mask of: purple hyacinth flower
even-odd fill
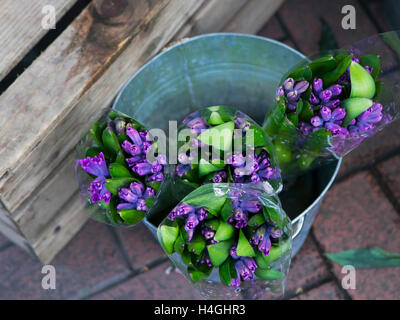
[[[145,199],[139,199],[137,203],[137,210],[142,211],[147,211],[148,209],[146,204]]]
[[[285,93],[283,88],[282,87],[278,87],[277,91],[276,92],[276,96],[284,96]]]
[[[143,184],[139,182],[133,182],[130,184],[130,188],[133,193],[139,197],[142,196],[143,193],[145,188]]]
[[[337,109],[333,110],[331,120],[334,121],[338,121],[344,119],[345,115],[346,117],[346,112],[344,108],[335,108]]]
[[[142,176],[153,173],[152,169],[152,165],[150,163],[146,162],[140,162],[142,163],[138,163],[133,167],[133,171],[137,173],[138,175]]]
[[[314,127],[318,127],[322,126],[324,122],[323,119],[318,116],[315,116],[311,118],[310,122]]]
[[[236,279],[234,278],[231,279],[231,286],[235,288],[239,288],[241,283],[240,275],[238,275],[238,277]]]
[[[130,209],[136,209],[137,205],[136,203],[119,203],[117,206],[117,210]]]
[[[124,151],[129,154],[133,156],[136,156],[141,154],[142,152],[141,147],[135,144],[130,143],[130,142],[126,140],[124,140],[121,146]]]
[[[331,109],[335,109],[336,108],[340,105],[341,101],[338,99],[333,99],[335,100],[331,100],[324,104],[324,106],[325,106]]]
[[[364,67],[371,75],[373,71],[373,67],[367,66]]]
[[[176,209],[176,215],[179,216],[187,215],[193,213],[194,213],[194,208],[192,206],[185,204],[180,204]]]
[[[187,122],[187,125],[191,130],[194,133],[200,134],[202,130],[207,129],[207,125],[203,118],[201,117],[197,117]]]
[[[235,208],[234,211],[233,217],[236,221],[235,228],[241,229],[247,226],[248,219],[247,216],[241,208]]]
[[[126,133],[127,135],[132,141],[135,145],[140,146],[142,145],[142,140],[140,135],[138,131],[135,129],[131,127],[129,127],[126,129]]]
[[[227,163],[230,164],[235,167],[242,167],[244,166],[246,162],[246,158],[240,153],[238,153],[231,156],[231,157],[227,159]]]
[[[300,122],[299,124],[299,128],[302,134],[306,136],[307,136],[312,132],[312,128],[314,128],[309,124],[304,122]]]
[[[147,154],[150,151],[153,144],[150,142],[143,142],[142,146],[143,150],[143,152]]]
[[[333,136],[340,135],[342,131],[340,125],[336,124],[332,122],[329,122],[325,123],[325,128],[331,132]]]
[[[199,223],[199,221],[196,214],[194,213],[190,213],[187,219],[184,227],[188,234],[189,235],[188,240],[190,241],[192,238],[194,229]]]
[[[177,158],[179,163],[182,164],[186,165],[191,163],[191,160],[189,156],[185,153],[180,153]]]
[[[332,112],[330,108],[326,107],[322,107],[320,111],[320,115],[323,120],[324,122],[325,120],[325,122],[330,120],[331,118]]]
[[[256,213],[260,211],[262,207],[261,203],[257,200],[247,200],[249,201],[242,202],[241,207],[243,210],[248,211],[252,213]]]
[[[179,177],[181,177],[192,168],[191,167],[190,165],[186,165],[180,164],[176,166],[176,172]]]
[[[197,209],[197,214],[199,221],[202,221],[208,217],[208,213],[209,213],[206,209],[202,208],[198,208],[200,209]]]
[[[155,196],[155,190],[149,187],[147,187],[145,191],[144,196],[145,199],[150,198],[154,198]]]
[[[126,188],[120,188],[118,192],[118,196],[123,200],[130,203],[136,203],[138,200],[138,196],[133,193],[130,189]]]
[[[340,85],[337,84],[333,85],[326,89],[328,90],[332,93],[332,97],[336,97],[340,95],[342,92],[343,87]]]
[[[268,229],[268,233],[272,238],[276,239],[282,236],[283,233],[283,229],[277,228],[279,227],[271,226]]]
[[[266,234],[261,240],[258,245],[258,250],[262,252],[265,256],[269,255],[270,250],[271,246],[271,242],[268,234]]]
[[[283,86],[286,91],[290,91],[293,90],[294,85],[295,83],[294,79],[290,78],[289,78],[284,81]]]
[[[138,155],[130,158],[127,158],[126,161],[129,167],[133,167],[134,166],[139,162],[143,161],[144,159],[142,155]]]
[[[163,167],[161,164],[156,161],[156,163],[155,161],[152,165],[152,168],[151,169],[152,173],[157,173],[161,171]]]
[[[111,194],[108,190],[105,185],[105,177],[98,177],[92,181],[89,188],[89,191],[91,195],[91,199],[92,203],[96,203],[102,201],[103,201],[108,204],[111,198]]]
[[[319,97],[321,99],[321,103],[325,103],[329,101],[330,100],[332,96],[332,92],[328,90],[322,90],[324,91],[320,92]]]
[[[314,78],[313,83],[313,89],[316,94],[319,95],[319,94],[323,89],[323,83],[322,79],[316,78]]]
[[[208,228],[203,228],[201,232],[204,237],[206,240],[210,240],[214,238],[215,234],[215,231]]]
[[[150,176],[146,179],[148,181],[146,182],[151,182],[155,181],[156,182],[160,182],[164,181],[164,176],[162,172],[157,172],[159,173],[156,173]]]
[[[227,176],[226,172],[222,171],[218,172],[212,179],[212,182],[215,183],[220,183],[225,181],[227,177]]]
[[[300,94],[296,91],[289,91],[291,92],[287,93],[287,99],[289,103],[292,103],[298,101],[298,100],[300,96]]]
[[[255,269],[258,268],[258,267],[254,259],[250,257],[244,257],[246,258],[242,258],[242,260],[247,267],[250,271],[250,272],[254,273]]]
[[[237,272],[241,277],[244,280],[248,280],[248,279],[252,280],[253,278],[253,274],[242,260],[239,260],[235,262],[235,267]]]
[[[236,246],[232,246],[230,250],[230,255],[233,259],[237,260],[235,259],[239,259],[239,256],[237,254],[237,248]]]
[[[294,85],[294,90],[298,92],[298,94],[302,94],[303,93],[308,89],[309,85],[308,81],[302,80],[304,81],[301,81],[297,82],[295,86]]]
[[[82,168],[84,171],[92,175],[94,175],[98,177],[104,177],[109,176],[109,172],[107,166],[104,156],[104,155],[101,151],[98,156],[90,157],[84,158],[86,159],[79,160]]]
[[[316,97],[314,93],[311,93],[310,98],[309,100],[310,104],[314,105],[318,105],[320,102],[318,98]]]

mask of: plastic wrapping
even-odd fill
[[[268,137],[256,122],[243,113],[226,106],[215,106],[204,108],[187,116],[182,122],[178,129],[177,162],[175,169],[175,183],[184,196],[199,186],[208,183],[248,183],[261,182],[265,189],[280,192],[282,188],[280,172],[275,159],[275,151],[273,145]]]
[[[277,88],[275,106],[266,116],[263,127],[266,133],[271,136],[276,148],[278,160],[282,175],[286,177],[297,174],[338,157],[342,157],[357,147],[364,141],[398,118],[400,114],[399,67],[399,53],[398,48],[400,44],[399,32],[389,32],[365,39],[349,47],[312,57],[294,68],[281,80],[281,86]]]
[[[150,217],[160,213],[168,207],[169,201],[164,196],[170,182],[170,168],[165,155],[157,153],[158,148],[147,130],[140,124],[131,118],[121,113],[110,111],[107,116],[95,123],[89,133],[84,136],[76,147],[77,155],[75,167],[78,180],[81,198],[90,217],[101,222],[117,226],[130,226],[139,223],[145,216]],[[152,151],[156,159],[149,161],[147,155]]]
[[[267,193],[261,183],[242,184],[212,183],[201,186],[184,198],[169,214],[158,227],[157,236],[163,248],[178,269],[179,268],[190,283],[203,297],[210,299],[256,299],[277,298],[283,295],[287,273],[290,265],[292,241],[291,235],[292,231],[290,220],[282,209],[279,199],[273,191]]]

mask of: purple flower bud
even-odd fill
[[[214,238],[215,234],[215,231],[211,230],[207,228],[203,228],[201,232],[206,240],[210,240]]]
[[[91,199],[92,203],[96,203],[102,201],[102,199],[105,203],[109,203],[109,202],[111,198],[111,194],[108,190],[105,185],[105,177],[98,177],[91,182],[89,189],[89,191],[91,195]]]
[[[310,121],[313,126],[316,127],[320,127],[322,125],[324,121],[319,116],[315,116],[313,117],[312,117]]]
[[[227,163],[230,164],[235,167],[241,167],[245,165],[246,160],[244,156],[240,153],[238,153],[231,156],[231,157],[227,159]]]
[[[150,151],[153,144],[150,142],[143,142],[142,148],[143,148],[144,153],[148,153]]]
[[[119,203],[117,206],[117,210],[130,209],[136,209],[137,206],[136,203]]]
[[[320,102],[318,98],[313,94],[315,93],[311,93],[309,101],[311,105],[318,105]]]
[[[166,155],[162,154],[159,154],[157,157],[157,162],[161,164],[162,165],[166,165],[167,163],[167,159]]]
[[[135,208],[139,211],[147,211],[148,209],[146,205],[145,199],[139,199],[137,203],[137,208]]]
[[[319,95],[319,94],[323,89],[323,83],[322,79],[316,78],[314,78],[313,83],[313,89],[316,94]]]
[[[185,173],[191,169],[190,165],[186,165],[180,164],[176,166],[176,172],[179,177],[182,177]]]
[[[185,204],[182,204],[175,208],[176,216],[180,216],[189,214],[194,213],[194,208],[189,205]]]
[[[133,167],[133,171],[137,173],[138,175],[143,176],[154,172],[152,170],[152,166],[150,163],[146,162],[140,162],[142,163],[138,163]]]
[[[357,63],[359,63],[359,59],[354,56],[352,57],[352,61],[353,61]]]
[[[79,160],[82,168],[84,171],[90,174],[94,175],[98,177],[104,177],[109,176],[109,172],[105,160],[104,155],[101,151],[98,156],[94,156],[93,158],[89,157],[85,158],[86,159]]]
[[[287,95],[287,99],[290,104],[290,102],[294,102],[298,101],[298,100],[300,96],[298,92],[296,91],[290,91]]]
[[[297,108],[297,102],[289,102],[288,105],[288,109],[291,111],[295,111]]]
[[[154,198],[155,196],[155,190],[149,187],[147,187],[145,193],[144,192],[144,196],[145,200],[147,198]]]
[[[184,227],[187,232],[188,232],[189,236],[189,240],[191,240],[191,237],[193,234],[194,233],[190,234],[189,232],[190,230],[194,230],[195,228],[199,223],[199,221],[196,214],[191,212],[186,220],[185,227]]]
[[[294,79],[290,78],[289,78],[284,81],[283,86],[286,91],[291,91],[293,88],[295,83]]]
[[[325,106],[331,109],[335,109],[336,108],[340,105],[341,101],[338,99],[334,99],[336,100],[331,100],[325,103],[324,106]]]
[[[247,267],[250,271],[250,272],[254,273],[255,269],[258,267],[254,259],[250,257],[246,257],[242,259],[242,260]]]
[[[187,122],[187,126],[192,130],[192,132],[199,134],[203,130],[207,128],[207,124],[206,123],[202,117],[197,117]]]
[[[333,110],[332,115],[331,117],[332,121],[336,121],[344,119],[345,115],[346,117],[346,112],[344,108],[335,108],[337,109]]]
[[[328,90],[324,90],[319,94],[319,98],[320,98],[322,103],[326,103],[327,102],[331,99],[332,95],[332,92]]]
[[[235,262],[235,267],[237,271],[237,272],[241,277],[244,280],[248,280],[248,279],[252,280],[253,278],[253,274],[248,268],[243,261],[239,260]]]
[[[140,146],[142,145],[142,140],[140,135],[137,130],[131,127],[127,127],[126,132],[126,133],[128,136],[132,141],[135,145]]]
[[[232,278],[231,281],[231,286],[235,288],[239,288],[241,283],[240,275],[238,275],[238,277],[236,279]]]
[[[238,208],[237,207],[234,211],[233,218],[237,221],[235,227],[239,229],[243,228],[247,226],[248,219],[247,216],[242,209]]]
[[[258,174],[262,180],[270,180],[272,178],[276,178],[278,177],[277,174],[279,175],[279,171],[273,168],[269,167],[265,169],[259,171]]]
[[[342,91],[343,87],[340,85],[336,84],[331,86],[326,90],[328,90],[332,93],[332,97],[335,97],[340,95]]]
[[[157,161],[153,163],[151,169],[152,173],[157,173],[161,171],[163,167],[162,167],[161,163],[160,165]]]
[[[258,245],[258,250],[262,252],[265,256],[269,255],[270,250],[271,246],[271,242],[268,234],[266,234],[261,240]]]
[[[373,71],[373,67],[367,66],[364,67],[371,75]]]
[[[327,122],[326,124],[325,122],[325,128],[331,132],[333,136],[339,135],[341,132],[341,128],[340,126],[336,124],[331,122]]]
[[[354,119],[348,124],[351,125],[355,125],[356,123],[356,119]]]
[[[186,165],[191,163],[191,159],[185,154],[187,153],[182,153],[178,154],[178,161],[181,165],[182,164]]]
[[[307,123],[303,122],[300,122],[299,124],[299,128],[302,134],[306,136],[307,136],[311,133],[312,127],[312,126]]]
[[[322,107],[320,111],[320,115],[323,120],[324,122],[325,120],[325,122],[330,120],[331,118],[331,113],[332,115],[331,109],[330,109],[327,107]]]
[[[276,92],[276,96],[284,96],[284,89],[282,87],[278,87],[277,91]]]
[[[199,208],[198,210],[197,208],[197,214],[199,221],[202,221],[207,218],[208,214],[208,211],[207,210],[203,208]]]
[[[230,250],[230,256],[234,259],[239,259],[239,256],[237,256],[237,248],[236,246],[232,246]]]
[[[122,146],[121,144],[123,150],[127,153],[133,156],[135,156],[141,154],[141,147],[137,145],[133,144],[126,140],[124,142],[123,140]]]
[[[164,176],[162,172],[157,172],[159,173],[156,173],[152,175],[147,178],[147,182],[154,182],[152,181],[160,182],[164,181]]]
[[[256,213],[260,211],[262,207],[261,203],[257,200],[247,200],[249,201],[242,202],[241,207],[243,210],[248,211],[252,213]]]
[[[127,158],[126,161],[129,167],[132,167],[138,163],[138,162],[143,161],[143,157],[142,155],[138,155],[130,158]]]
[[[295,86],[294,85],[294,90],[298,92],[300,94],[304,93],[307,89],[308,89],[309,85],[308,81],[304,81],[306,80],[297,82]]]
[[[282,236],[283,232],[283,229],[281,229],[277,227],[272,226],[268,228],[268,233],[272,238],[276,239]]]
[[[136,203],[138,200],[138,196],[131,191],[130,189],[126,188],[120,188],[118,192],[119,199],[120,198],[124,200],[124,201],[132,203]]]

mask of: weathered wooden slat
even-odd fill
[[[14,211],[58,164],[73,150],[82,133],[88,129],[91,123],[100,116],[122,86],[137,69],[148,59],[166,45],[186,21],[204,1],[200,0],[159,0],[150,8],[147,0],[129,0],[126,7],[121,7],[119,12],[114,10],[115,17],[109,17],[109,12],[100,12],[90,5],[57,39],[8,89],[0,98],[0,196],[3,203],[10,212]]]
[[[54,6],[55,12],[56,20],[60,19],[63,15],[77,0],[17,0],[0,0],[0,39],[1,43],[0,50],[0,81],[6,75],[39,40],[48,30],[43,28],[41,22],[45,16],[42,12],[42,8],[47,5]]]
[[[224,26],[237,14],[237,12],[243,8],[248,0],[210,0],[204,4],[189,21],[184,25],[175,38],[178,40],[182,38],[202,34],[222,31]]]
[[[246,6],[241,9],[223,29],[226,32],[255,33],[258,31],[278,9],[280,7],[284,0],[248,0]]]

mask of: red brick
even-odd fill
[[[321,36],[321,17],[329,24],[340,47],[348,45],[377,33],[377,30],[357,1],[353,0],[286,0],[280,9],[279,13],[287,27],[302,51],[308,55],[319,53],[319,47],[318,43]],[[356,19],[357,26],[356,30],[344,30],[340,24],[344,15],[341,12],[342,7],[349,4],[356,8]]]
[[[106,226],[90,220],[72,241],[61,252],[51,264],[56,268],[56,290],[42,290],[41,285],[42,273],[41,275],[42,264],[15,246],[0,252],[0,294],[0,299],[55,299],[70,298],[87,291],[92,287],[117,275],[129,272],[118,247]]]
[[[382,173],[383,177],[384,180],[389,187],[393,193],[398,203],[400,204],[400,155],[397,156],[383,162],[377,166],[379,171]]]
[[[370,165],[378,158],[392,151],[400,148],[400,121],[396,119],[396,121],[387,126],[386,128],[372,137],[366,140],[358,147],[344,157],[339,173],[340,177],[355,169]]]
[[[114,299],[135,300],[139,299],[148,300],[160,300],[164,299],[173,300],[178,300],[187,299],[196,300],[201,298],[190,285],[186,279],[180,274],[174,271],[167,275],[165,272],[171,263],[167,262],[151,270],[134,277],[131,279],[94,297],[94,299]]]
[[[400,253],[400,217],[378,186],[373,176],[366,172],[362,172],[343,182],[337,184],[328,192],[314,224],[314,232],[324,251],[329,253],[360,248],[376,247]],[[356,272],[356,290],[347,290],[354,299],[400,299],[400,280],[398,268],[381,268],[377,269],[361,269]],[[340,265],[334,264],[333,271],[340,282],[343,276]]]
[[[121,239],[127,251],[134,268],[140,268],[145,265],[150,263],[155,260],[165,255],[160,245],[156,239],[144,225],[145,224],[140,224],[134,227],[125,229],[118,229]]]
[[[329,282],[300,295],[292,299],[295,300],[342,300],[344,299],[343,295],[340,291],[337,286],[334,282]]]
[[[276,40],[280,40],[286,36],[284,31],[282,29],[276,17],[274,16],[259,30],[257,34],[261,36],[271,38]]]
[[[311,238],[308,238],[301,249],[292,261],[288,277],[286,288],[286,293],[291,295],[301,290],[305,287],[312,285],[317,282],[329,276],[329,273],[323,261],[318,252],[316,247]]]

